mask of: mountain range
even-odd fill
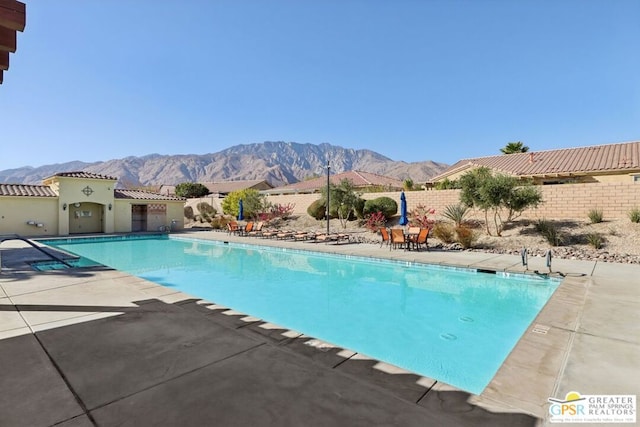
[[[412,162],[396,161],[370,150],[362,149],[350,149],[325,143],[316,145],[280,141],[238,145],[210,154],[166,155],[154,154],[90,163],[77,161],[33,167],[24,167],[0,171],[0,183],[23,184],[40,184],[43,179],[61,172],[82,171],[117,177],[119,187],[173,185],[184,182],[216,182],[234,180],[265,180],[275,187],[301,181],[310,177],[326,174],[327,159],[334,174],[352,170],[363,171],[396,178],[402,180],[409,178],[416,183],[424,182],[446,169],[448,165],[431,161]]]

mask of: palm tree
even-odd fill
[[[529,147],[524,145],[522,142],[518,141],[516,142],[509,142],[505,147],[500,149],[500,150],[503,154],[507,154],[522,153],[529,151]]]

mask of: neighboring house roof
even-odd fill
[[[403,185],[402,181],[389,177],[361,171],[348,171],[342,173],[330,176],[330,182],[336,185],[345,179],[351,181],[354,187],[359,188],[373,186],[380,186],[387,187],[391,189],[402,189]],[[327,180],[326,176],[324,176],[276,188],[272,190],[263,191],[268,194],[304,192],[312,192],[326,187]]]
[[[46,197],[55,197],[59,196],[48,186],[42,185],[11,184],[0,184],[0,196],[23,196]]]
[[[184,199],[177,197],[158,194],[144,191],[136,190],[132,190],[114,189],[114,199],[123,199],[146,200],[154,200],[177,201],[184,201]]]
[[[487,167],[503,173],[524,177],[579,174],[600,174],[618,172],[631,172],[640,171],[640,141],[632,142],[553,150],[500,155],[460,160],[438,175],[432,178],[431,182],[436,182],[461,171],[477,167]]]
[[[161,185],[158,190],[157,192],[160,194],[165,195],[175,195],[175,185]]]
[[[211,193],[218,193],[225,194],[236,191],[247,189],[266,190],[274,187],[265,180],[237,180],[235,181],[211,182],[203,182],[202,184],[208,188]]]
[[[95,179],[112,180],[117,182],[118,178],[89,172],[81,171],[73,171],[71,172],[64,172],[58,173],[46,179],[57,177],[65,177],[76,178]]]

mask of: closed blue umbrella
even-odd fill
[[[406,199],[404,191],[402,191],[401,194],[400,198],[401,202],[400,211],[400,218],[399,223],[400,225],[404,225],[408,224],[407,211],[407,206]]]
[[[243,203],[242,199],[239,199],[239,207],[238,220],[242,220],[244,219],[243,212]]]

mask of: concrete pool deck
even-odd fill
[[[570,390],[585,394],[640,394],[640,266],[554,259],[553,271],[565,275],[561,285],[523,336],[487,388],[477,396],[354,353],[222,307],[121,272],[99,268],[36,272],[27,263],[45,257],[20,241],[4,241],[0,247],[2,271],[0,277],[0,385],[4,391],[0,403],[2,426],[167,425],[303,425],[528,426],[548,424],[548,397],[563,398]],[[476,252],[407,252],[369,244],[319,244],[233,236],[218,232],[184,232],[179,236],[382,258],[523,273],[520,257]],[[529,270],[548,271],[542,258],[529,258]]]

